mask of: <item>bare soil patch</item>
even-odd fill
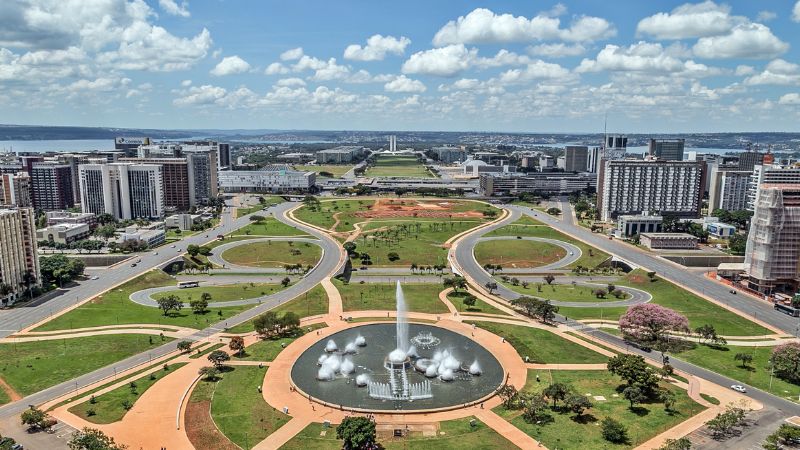
[[[369,211],[361,211],[354,213],[355,216],[366,218],[390,218],[409,217],[432,218],[482,218],[483,214],[478,211],[453,211],[454,203],[446,201],[429,201],[409,200],[387,199],[377,199]]]

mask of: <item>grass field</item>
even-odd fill
[[[477,299],[475,305],[471,307],[468,307],[462,302],[466,292],[461,291],[459,292],[452,292],[448,293],[447,297],[459,312],[466,312],[490,314],[509,315],[508,314],[498,309],[479,299]]]
[[[526,216],[509,225],[498,229],[486,234],[487,237],[492,236],[528,236],[546,238],[559,240],[573,244],[580,248],[582,253],[581,257],[575,262],[567,267],[574,268],[572,267],[581,266],[587,268],[594,268],[609,258],[608,254],[570,237],[532,218]]]
[[[367,169],[365,175],[369,177],[400,177],[433,178],[434,176],[426,169],[424,165],[417,161],[417,158],[413,156],[378,156],[373,165]]]
[[[324,289],[321,285],[317,285],[305,293],[271,310],[279,314],[283,314],[290,311],[296,313],[300,318],[328,313],[328,298]],[[251,321],[247,321],[234,327],[229,328],[226,332],[233,333],[246,333],[255,331]]]
[[[234,359],[240,360],[257,361],[273,361],[283,349],[295,340],[311,330],[311,332],[318,329],[327,326],[323,323],[306,326],[301,327],[297,335],[295,336],[261,340],[245,348],[244,352],[240,355],[235,355]]]
[[[29,395],[70,379],[159,346],[171,340],[167,337],[163,340],[157,336],[139,335],[102,335],[68,339],[17,343],[13,344],[0,344],[0,376],[19,393],[24,396]]]
[[[407,438],[395,440],[379,440],[380,447],[389,450],[403,450],[407,449],[416,450],[441,449],[456,450],[482,450],[509,449],[515,447],[500,434],[476,418],[474,427],[470,426],[471,417],[440,422],[439,435],[434,437],[425,437],[419,432],[411,432]],[[336,430],[335,425],[327,429],[320,423],[312,423],[281,447],[282,450],[337,450],[342,448],[342,442],[336,438]]]
[[[479,242],[474,249],[474,254],[477,261],[480,265],[491,264],[500,265],[505,268],[532,268],[554,263],[566,256],[566,251],[561,247],[549,243],[514,239],[516,240],[496,240]]]
[[[220,286],[204,286],[193,288],[178,289],[171,291],[155,293],[152,298],[157,299],[165,297],[169,295],[176,295],[182,302],[187,303],[194,299],[199,299],[202,293],[212,294],[210,302],[221,302],[248,299],[266,295],[272,294],[284,289],[282,285],[278,284],[258,283],[242,283],[237,284]]]
[[[366,211],[374,204],[374,200],[333,200],[331,201],[321,201],[319,210],[313,210],[306,206],[301,207],[294,212],[294,216],[301,221],[324,228],[329,229],[335,225],[337,216],[339,219],[339,224],[334,231],[353,231],[352,223],[363,221],[363,218],[357,218],[354,213],[360,211]]]
[[[230,236],[307,236],[307,234],[300,230],[284,223],[272,217],[268,217],[260,223],[252,222],[245,226],[231,233]]]
[[[318,175],[322,172],[327,172],[333,175],[334,178],[340,178],[351,169],[355,166],[351,164],[337,165],[328,164],[330,165],[321,164],[323,165],[297,165],[293,167],[297,170],[304,171],[311,171],[317,173]]]
[[[549,448],[621,449],[632,448],[690,418],[705,409],[689,398],[686,392],[672,385],[662,383],[662,386],[676,393],[676,402],[672,412],[665,411],[662,403],[645,403],[632,410],[629,404],[618,392],[618,386],[622,384],[619,378],[605,371],[539,371],[542,382],[535,382],[536,371],[529,370],[528,382],[524,388],[525,392],[539,392],[552,382],[560,382],[569,384],[574,387],[576,392],[596,396],[603,396],[605,400],[592,399],[593,407],[586,412],[580,421],[575,420],[573,413],[552,412],[553,422],[542,425],[528,423],[523,419],[521,410],[506,410],[501,406],[494,408],[495,412],[529,435],[540,441],[545,446]],[[611,417],[626,425],[629,440],[627,444],[614,444],[603,439],[599,424],[602,418]]]
[[[593,290],[600,289],[607,290],[606,286],[587,286],[567,284],[558,284],[558,280],[549,286],[543,279],[532,282],[527,288],[520,285],[516,286],[510,283],[501,282],[505,287],[521,294],[541,298],[557,301],[580,302],[597,302],[604,301],[608,302],[624,300],[631,296],[626,293],[620,298],[608,294],[603,298],[599,298],[593,294]]]
[[[108,424],[122,420],[127,412],[123,405],[123,401],[128,401],[131,406],[151,387],[162,378],[187,363],[176,363],[169,366],[169,371],[160,370],[144,376],[129,380],[135,383],[136,388],[132,389],[129,383],[95,397],[95,404],[91,404],[90,399],[69,408],[68,411],[92,423],[99,424]],[[89,415],[89,411],[93,411],[95,415]]]
[[[475,324],[479,327],[504,338],[514,347],[523,359],[527,356],[530,363],[545,363],[550,364],[565,363],[604,363],[609,359],[601,354],[580,345],[564,339],[553,333],[540,329],[528,327],[477,321],[465,321],[466,323]]]
[[[254,366],[235,366],[229,371],[225,372],[222,379],[217,383],[215,391],[211,400],[211,415],[219,430],[233,442],[245,450],[249,449],[264,439],[288,421],[289,417],[268,405],[256,388],[262,384],[267,369]]]
[[[132,292],[152,287],[175,285],[175,280],[161,271],[155,270],[146,273],[87,302],[79,307],[53,319],[36,328],[35,331],[48,331],[109,325],[130,324],[157,324],[170,325],[194,328],[204,328],[211,324],[249,309],[252,305],[212,308],[206,314],[195,314],[188,308],[184,308],[180,312],[165,316],[158,308],[143,306],[130,301],[129,297]]]
[[[343,311],[378,310],[387,310],[392,311],[396,310],[395,293],[396,287],[394,283],[358,283],[344,284],[338,281],[334,281],[342,297]],[[440,283],[406,283],[402,285],[408,311],[435,314],[441,314],[449,312],[446,305],[438,299],[438,294],[443,289]]]
[[[321,257],[322,251],[321,247],[307,242],[271,241],[260,241],[227,249],[220,256],[225,260],[232,264],[263,268],[280,267],[286,265],[301,264],[302,266],[315,265]]]

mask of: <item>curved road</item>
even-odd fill
[[[519,240],[541,242],[551,244],[559,247],[565,250],[565,256],[558,261],[545,265],[532,268],[524,268],[525,272],[538,272],[562,269],[578,260],[582,256],[582,252],[580,248],[570,243],[554,239],[526,236],[493,236],[489,237],[483,237],[478,240],[478,243],[483,242],[501,240]]]
[[[233,264],[223,258],[222,255],[225,251],[242,245],[258,242],[277,241],[282,241],[305,242],[322,247],[323,251],[320,260],[324,259],[325,255],[325,250],[320,241],[321,240],[301,237],[265,237],[263,238],[257,238],[233,241],[229,242],[214,248],[214,252],[208,256],[208,260],[216,265],[230,270],[231,273],[236,272],[257,272],[261,271],[267,273],[274,273],[275,268],[260,268],[252,266]],[[218,271],[215,273],[222,273]]]

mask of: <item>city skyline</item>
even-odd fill
[[[14,0],[0,9],[0,19],[14,25],[0,31],[0,102],[0,123],[171,128],[376,129],[454,131],[563,132],[600,132],[606,115],[610,132],[790,131],[800,115],[800,70],[797,40],[800,17],[800,3],[785,1],[761,5],[747,3],[683,2],[592,4],[576,2],[524,4],[520,2],[466,3],[458,6],[409,2],[399,5],[330,4],[309,1],[299,5],[268,2],[196,2],[168,0],[101,0],[91,8],[78,8],[69,1],[56,4],[40,0]]]

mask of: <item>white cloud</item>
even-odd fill
[[[777,14],[774,12],[766,10],[762,10],[764,11],[761,11],[757,14],[756,19],[759,22],[765,22],[773,20],[777,18]]]
[[[265,74],[270,75],[280,74],[284,74],[289,73],[289,69],[282,64],[277,62],[273,62],[265,70]]]
[[[402,69],[403,73],[412,74],[420,74],[450,77],[455,76],[469,67],[472,61],[477,55],[477,49],[468,49],[462,44],[455,44],[444,47],[432,49],[415,53],[403,64]]]
[[[181,86],[186,87],[191,86],[192,84],[192,80],[188,79],[181,81]]]
[[[227,94],[227,90],[221,87],[209,85],[203,85],[198,87],[190,87],[187,92],[183,97],[176,98],[173,102],[176,106],[187,106],[213,104]]]
[[[552,44],[542,44],[529,47],[528,51],[531,55],[555,58],[578,56],[584,54],[586,50],[584,46],[580,44],[575,44],[571,45],[562,43],[556,43]]]
[[[303,56],[293,68],[294,71],[301,71],[314,68],[315,72],[311,79],[317,81],[324,81],[342,79],[347,78],[350,74],[350,69],[346,66],[338,65],[335,58],[331,58],[327,61],[323,61],[312,57]]]
[[[426,91],[426,86],[421,81],[408,78],[404,75],[400,75],[393,80],[388,82],[384,85],[384,89],[388,92],[405,93],[421,93]]]
[[[569,29],[560,29],[560,20],[556,17],[552,17],[546,13],[538,15],[529,19],[523,16],[514,16],[510,14],[496,14],[491,10],[483,8],[477,8],[465,16],[460,16],[457,20],[449,22],[438,31],[434,37],[433,44],[438,47],[454,44],[502,43],[513,42],[526,42],[542,40],[591,41],[616,35],[616,31],[612,25],[604,19],[595,17],[581,16],[574,21]]]
[[[780,97],[778,103],[782,105],[800,105],[800,93],[787,93]]]
[[[789,50],[789,45],[776,37],[767,26],[755,23],[736,25],[729,34],[720,36],[702,37],[693,47],[694,54],[699,57],[713,59],[734,58],[766,59],[775,57]]]
[[[661,44],[642,41],[629,47],[621,47],[616,45],[608,44],[598,54],[595,60],[583,59],[576,71],[581,72],[616,71],[651,72],[678,72],[685,69],[684,63],[679,59],[666,53]]]
[[[782,59],[776,59],[767,64],[764,71],[758,74],[751,76],[743,81],[747,85],[800,85],[800,65],[788,62]]]
[[[528,65],[523,69],[511,69],[500,74],[499,81],[504,84],[509,84],[545,79],[560,79],[567,81],[573,78],[569,70],[557,64],[537,60]]]
[[[696,4],[685,4],[673,9],[671,13],[659,13],[642,19],[637,26],[637,34],[646,34],[659,39],[684,39],[719,35],[729,32],[736,24],[746,22],[746,18],[730,16],[730,7],[724,4],[718,5],[711,0]]]
[[[299,60],[304,54],[302,47],[298,47],[282,52],[279,58],[284,61]]]
[[[243,73],[249,71],[251,67],[249,63],[248,63],[237,55],[226,57],[215,66],[210,72],[213,76],[223,76]]]
[[[755,68],[751,66],[747,65],[738,65],[735,70],[735,75],[738,76],[744,76],[751,75],[755,72]]]
[[[796,22],[800,22],[800,0],[794,5],[792,12],[792,20]]]
[[[347,47],[344,52],[344,59],[363,61],[370,61],[383,60],[387,54],[402,55],[407,47],[412,41],[402,35],[399,39],[392,36],[384,36],[376,34],[367,39],[367,45],[363,47],[357,44],[352,44]]]
[[[159,0],[159,5],[163,10],[169,14],[184,17],[190,17],[190,13],[188,10],[188,1],[182,1],[180,5],[174,0]]]
[[[299,86],[304,86],[306,85],[305,81],[300,78],[294,77],[290,78],[281,79],[276,82],[276,86],[290,87]]]

